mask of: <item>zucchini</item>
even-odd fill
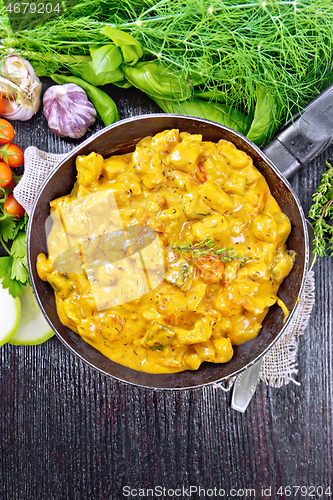
[[[194,274],[195,269],[193,265],[182,259],[178,261],[169,265],[168,270],[165,275],[165,280],[169,283],[175,286],[180,289],[184,287],[188,280],[192,278]]]
[[[57,295],[61,298],[65,299],[74,288],[73,285],[66,274],[61,273],[57,271],[53,271],[47,278],[47,280],[50,284],[54,290]]]
[[[7,288],[3,288],[0,284],[0,316],[2,319],[0,326],[0,347],[4,344],[14,335],[18,328],[20,320],[21,307],[20,298],[13,298],[10,294]]]
[[[47,340],[54,335],[54,333],[47,322],[40,310],[32,290],[31,286],[28,284],[22,288],[22,295],[20,298],[21,319],[16,333],[9,339],[8,343],[14,345],[33,345],[40,344]]]
[[[141,345],[145,348],[148,348],[152,350],[162,350],[169,345],[175,334],[173,331],[158,323],[154,321],[151,326],[141,341]]]

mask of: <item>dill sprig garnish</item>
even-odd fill
[[[333,168],[330,163],[326,162],[328,169],[323,175],[317,190],[313,195],[313,200],[314,202],[309,211],[309,217],[313,220],[312,224],[314,228],[314,236],[313,249],[314,253],[320,257],[326,256],[327,251],[333,258]],[[330,223],[327,222],[330,218]]]
[[[192,242],[178,243],[172,246],[170,244],[169,248],[178,251],[182,255],[189,255],[193,259],[198,259],[204,256],[211,256],[219,259],[223,262],[230,262],[234,260],[239,260],[241,265],[244,265],[248,255],[241,255],[237,254],[234,248],[218,247],[218,246],[213,239],[206,239],[194,244]]]

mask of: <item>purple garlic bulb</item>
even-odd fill
[[[88,99],[86,92],[79,86],[75,84],[69,83],[68,84],[51,86],[45,93],[43,98],[44,110],[43,108],[44,115],[52,132],[61,137],[68,137],[78,139],[82,137],[87,131],[87,130],[96,120],[97,113],[93,105]]]

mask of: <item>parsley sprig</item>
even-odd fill
[[[168,247],[177,251],[182,255],[188,254],[194,259],[199,258],[203,256],[210,256],[218,258],[223,262],[229,262],[235,260],[239,260],[242,266],[244,264],[247,258],[247,255],[241,255],[237,254],[234,248],[218,247],[218,246],[213,239],[206,239],[194,244],[192,242],[178,243],[172,246]]]
[[[309,211],[309,217],[313,220],[312,224],[314,228],[314,236],[313,249],[314,253],[320,257],[326,256],[327,252],[333,257],[333,168],[330,163],[326,162],[328,169],[323,175],[317,190],[313,195],[313,200],[314,202]]]
[[[3,196],[0,200],[0,243],[8,254],[8,256],[0,257],[0,279],[2,279],[2,288],[8,288],[10,294],[15,298],[22,294],[22,286],[26,285],[29,279],[26,250],[26,230],[28,219],[27,213],[20,219],[16,219],[1,208],[8,197],[8,193],[7,189],[0,188],[0,192]]]

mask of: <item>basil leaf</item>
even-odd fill
[[[141,44],[133,37],[127,33],[120,30],[106,26],[102,28],[101,33],[105,35],[111,39],[120,49],[122,53],[124,63],[129,64],[135,64],[143,55],[143,50]]]
[[[266,89],[263,85],[258,85],[256,90],[257,98],[253,121],[246,137],[256,144],[260,144],[266,140],[268,140],[277,128],[277,104],[272,95]]]
[[[133,85],[153,98],[163,99],[187,100],[191,95],[191,90],[189,84],[182,78],[175,73],[167,69],[156,61],[148,61],[146,62],[140,62],[133,66],[123,65],[123,70],[128,81]]]
[[[120,119],[119,118],[118,111],[116,106],[113,100],[106,93],[81,79],[74,76],[56,75],[51,75],[51,78],[58,84],[73,83],[78,85],[85,90],[89,99],[94,106],[100,118],[101,118],[105,125],[109,125]]]
[[[191,100],[180,102],[157,99],[153,98],[154,101],[160,106],[162,110],[168,113],[174,113],[187,115],[211,120],[229,127],[245,135],[251,123],[251,119],[239,111],[224,104],[209,102],[195,98]]]
[[[111,83],[118,85],[118,81],[120,83],[125,80],[124,73],[120,67],[113,71],[109,71],[101,72],[98,75],[94,72],[92,63],[90,60],[89,62],[79,63],[74,65],[69,68],[72,74],[95,86],[102,86]]]
[[[226,95],[224,92],[217,90],[212,89],[214,90],[208,90],[204,91],[196,90],[194,91],[194,95],[195,97],[209,101],[216,101],[220,102],[225,103],[225,99]]]
[[[94,48],[90,47],[90,52],[92,59],[92,66],[95,73],[97,75],[101,73],[115,71],[120,65],[124,61],[120,49],[116,45],[112,44],[108,44],[98,48]]]
[[[91,59],[93,60],[76,64],[70,67],[72,74],[95,86],[100,86],[125,80],[124,74],[120,66],[123,60],[120,49],[115,44],[110,44],[97,48],[90,48]]]
[[[132,84],[129,82],[124,78],[123,80],[119,81],[113,82],[113,84],[121,88],[128,88],[132,87]]]

